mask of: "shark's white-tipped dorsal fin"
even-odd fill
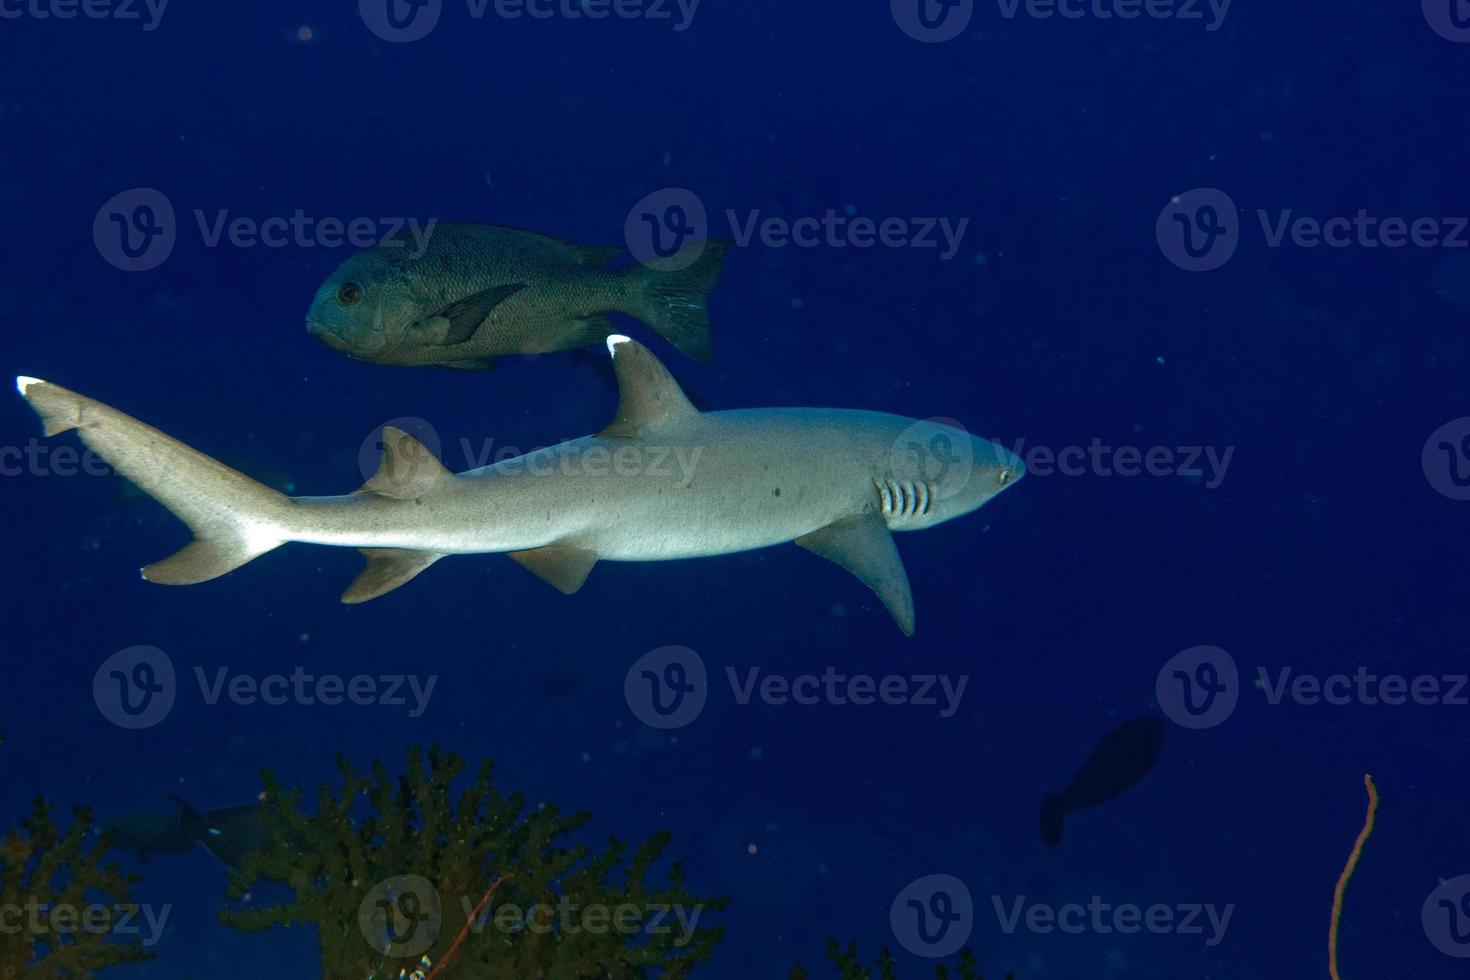
[[[17,376],[16,383],[17,390],[21,395],[25,396],[29,388],[34,385],[44,384],[45,382],[37,378],[26,376]]]
[[[619,386],[619,407],[613,420],[598,436],[605,437],[636,438],[644,434],[698,415],[698,411],[688,400],[670,373],[646,347],[623,335],[610,335],[607,340]]]
[[[358,493],[372,493],[397,499],[417,499],[444,481],[454,477],[424,445],[408,433],[391,426],[385,426],[382,435],[383,453],[379,468],[372,478],[359,489]]]

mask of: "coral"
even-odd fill
[[[90,812],[78,807],[74,824],[63,832],[44,799],[37,797],[30,816],[0,839],[0,966],[0,980],[91,977],[95,971],[118,964],[149,959],[153,954],[143,949],[136,933],[123,934],[121,915],[131,919],[137,907],[130,902],[129,889],[137,877],[125,875],[114,864],[102,865],[106,841],[95,839]]]
[[[341,786],[321,786],[313,813],[306,813],[300,788],[285,788],[268,772],[263,810],[268,846],[247,857],[231,885],[230,898],[239,903],[257,882],[284,884],[295,896],[283,904],[247,904],[223,911],[221,920],[244,931],[314,924],[319,939],[323,976],[335,980],[396,977],[416,970],[437,980],[533,980],[537,978],[682,978],[711,955],[724,930],[669,916],[650,928],[665,907],[703,914],[723,909],[727,900],[690,894],[679,864],[674,862],[663,885],[649,883],[650,871],[668,844],[667,834],[657,834],[634,850],[614,839],[600,854],[565,840],[591,819],[586,813],[564,816],[553,806],[528,809],[522,794],[504,795],[492,785],[492,763],[485,763],[473,781],[456,795],[453,786],[464,760],[433,747],[426,753],[410,748],[404,771],[395,778],[377,761],[366,775],[339,759]],[[621,909],[631,916],[615,929],[608,920]],[[493,898],[483,916],[474,913],[485,896]],[[527,919],[532,906],[548,914]]]
[[[844,949],[837,941],[828,939],[827,960],[835,966],[839,980],[897,980],[894,961],[886,947],[882,948],[875,964],[869,967],[858,960],[857,943],[851,943]],[[978,960],[968,949],[959,954],[957,962],[952,968],[941,964],[935,967],[935,980],[985,980],[978,972]],[[798,966],[792,971],[790,980],[807,980],[810,976],[804,968]],[[1006,980],[1015,980],[1014,974],[1007,974]]]

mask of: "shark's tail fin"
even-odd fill
[[[194,531],[195,539],[177,554],[143,569],[144,579],[165,584],[193,584],[222,576],[288,540],[277,519],[283,515],[288,498],[115,409],[51,383],[21,376],[16,387],[42,418],[47,436],[75,429],[83,442],[121,474],[167,507]]]
[[[644,284],[640,301],[624,312],[648,324],[684,354],[707,363],[712,355],[709,315],[706,306],[707,296],[717,282],[732,241],[721,239],[708,239],[691,243],[665,259],[654,260],[633,268]],[[690,262],[691,253],[697,256]]]

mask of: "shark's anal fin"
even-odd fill
[[[598,436],[603,437],[635,438],[699,415],[665,367],[642,345],[621,334],[607,337],[607,344],[612,357],[619,390],[619,406],[614,419]]]
[[[382,433],[383,454],[378,470],[358,492],[373,493],[391,498],[409,500],[419,498],[439,484],[454,477],[425,446],[408,433],[391,426],[385,426]]]
[[[358,604],[381,596],[405,584],[442,557],[442,554],[402,549],[360,549],[367,560],[366,566],[341,597],[341,601],[348,604]]]
[[[598,558],[596,552],[568,545],[555,544],[544,547],[521,551],[509,552],[508,556],[564,594],[573,594],[581,588]]]
[[[905,570],[889,529],[877,513],[870,513],[843,520],[796,539],[796,544],[835,563],[851,572],[877,595],[906,636],[914,633],[914,611],[910,587]]]

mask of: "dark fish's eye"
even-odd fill
[[[363,293],[362,287],[356,283],[351,281],[342,283],[339,289],[338,296],[339,301],[344,305],[353,305],[361,300]]]

